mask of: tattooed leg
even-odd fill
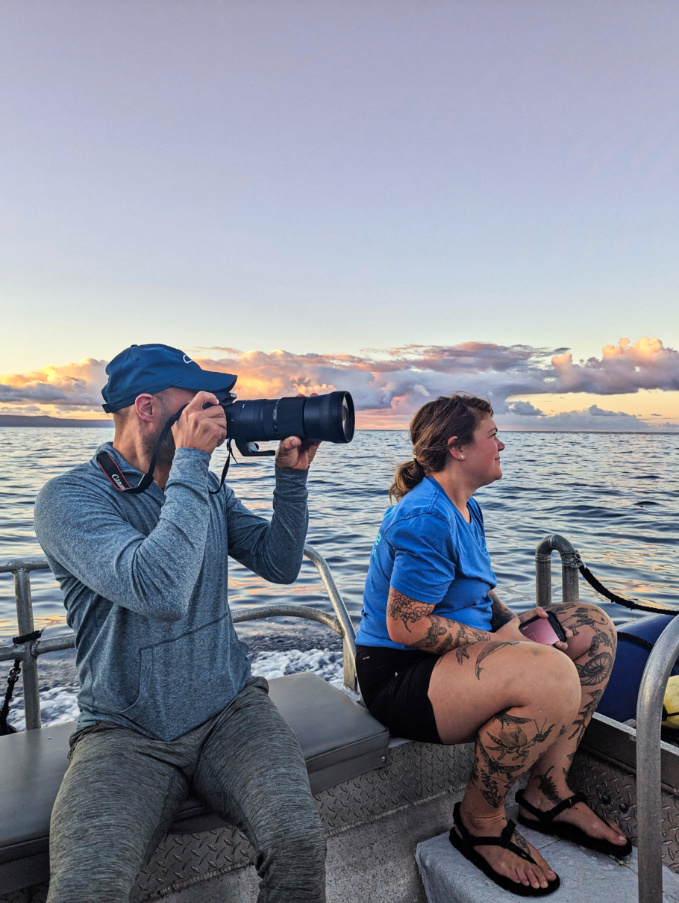
[[[460,812],[464,824],[472,834],[491,836],[500,834],[507,822],[504,805],[506,796],[520,774],[527,770],[541,753],[566,726],[566,719],[562,717],[555,721],[550,718],[528,717],[513,713],[520,709],[501,711],[482,727],[477,738],[472,772]],[[556,877],[548,864],[520,833],[515,831],[512,839],[514,843],[535,859],[535,865],[523,861],[510,851],[491,846],[479,847],[478,852],[485,857],[494,870],[524,884],[543,888]]]
[[[500,836],[507,823],[504,803],[506,794],[518,775],[524,773],[576,718],[580,703],[580,686],[575,664],[560,651],[522,639],[501,639],[487,632],[486,639],[465,633],[459,635],[454,624],[448,630],[455,643],[451,650],[439,656],[431,675],[428,692],[442,743],[477,741],[473,773],[461,805],[460,815],[467,830],[476,835]],[[554,878],[549,866],[536,850],[529,845],[530,854],[535,860],[535,865],[500,846],[479,846],[478,851],[497,872],[525,885],[543,887]],[[437,626],[430,616],[429,626]]]
[[[534,764],[525,793],[527,801],[543,810],[551,809],[556,803],[572,794],[567,779],[571,763],[580,742],[607,685],[615,658],[617,639],[615,628],[606,614],[597,607],[584,603],[567,603],[552,607],[563,626],[569,628],[573,633],[568,652],[576,667],[581,688],[581,700],[578,714],[563,734]],[[626,842],[620,832],[609,827],[584,804],[580,803],[558,816],[557,819],[576,824],[593,837],[601,837],[616,843]]]
[[[577,712],[578,696],[576,672],[572,664],[554,650],[519,644],[521,651],[501,642],[490,642],[471,649],[474,686],[490,680],[502,657],[513,659],[526,687],[526,704],[512,706],[495,714],[478,729],[471,777],[463,799],[460,813],[466,827],[472,834],[499,835],[506,825],[505,800],[508,792],[521,774],[525,773],[570,726]],[[479,847],[478,851],[497,872],[511,876],[518,873],[522,883],[544,888],[554,877],[554,873],[537,851],[516,831],[512,840],[536,860],[536,866],[526,865],[514,853],[497,847]],[[540,678],[550,685],[549,690],[542,686]]]
[[[519,775],[525,772],[566,726],[565,722],[523,717],[505,711],[499,713],[479,731],[470,782],[492,810],[502,807],[507,793]]]

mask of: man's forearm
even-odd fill
[[[301,565],[308,521],[306,478],[306,471],[277,470],[273,517],[269,521],[250,511],[231,493],[227,503],[227,518],[229,541],[229,553],[244,565],[269,581],[277,583],[291,583],[296,579]]]

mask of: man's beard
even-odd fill
[[[153,435],[144,435],[142,445],[145,457],[149,465],[153,456],[158,440],[167,421],[172,416],[161,399],[162,409],[162,418],[157,430]],[[172,464],[176,448],[172,431],[170,430],[160,446],[156,463],[156,467],[168,467]]]

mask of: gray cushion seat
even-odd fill
[[[0,888],[4,891],[14,890],[45,879],[48,867],[47,860],[50,815],[58,789],[67,767],[68,740],[74,729],[73,722],[6,736],[0,738]],[[361,706],[340,690],[310,672],[270,680],[270,696],[297,735],[307,764],[312,791],[316,792],[383,765],[386,761],[389,732]],[[183,805],[171,830],[181,832],[196,832],[223,824],[197,800],[189,798]]]

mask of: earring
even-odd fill
[[[460,460],[464,460],[464,456],[462,453],[460,456]]]

